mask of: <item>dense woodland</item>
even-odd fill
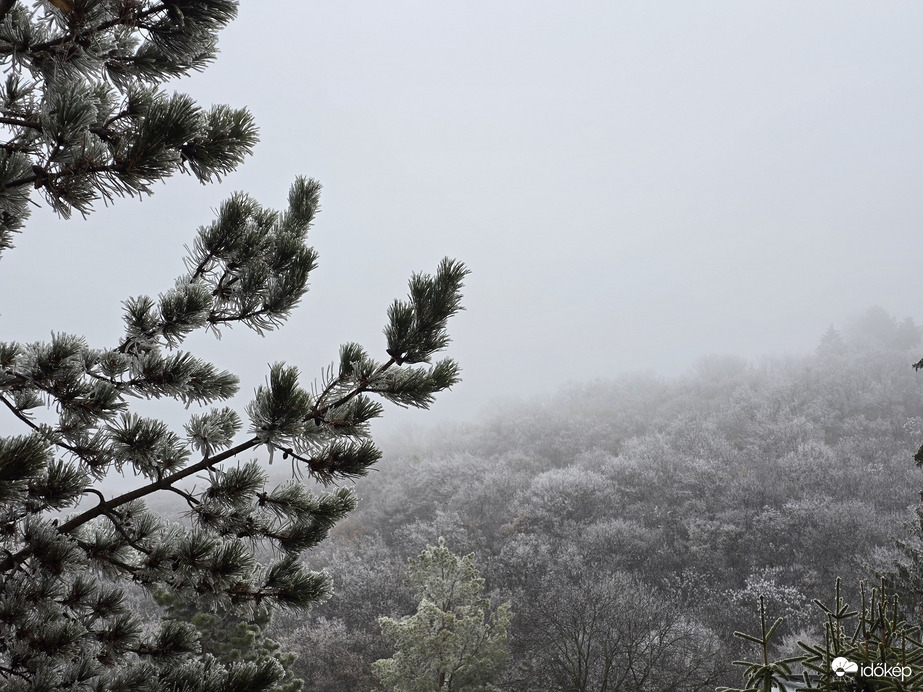
[[[404,582],[407,560],[442,537],[456,554],[473,553],[492,602],[511,605],[510,664],[496,684],[503,690],[702,690],[741,681],[729,662],[745,654],[733,631],[755,629],[757,597],[764,595],[770,615],[785,617],[779,647],[795,652],[796,642],[820,635],[813,598],[829,598],[838,575],[854,600],[858,583],[891,571],[901,556],[894,541],[908,535],[922,482],[912,458],[923,439],[923,378],[910,367],[919,357],[921,329],[875,308],[839,329],[829,328],[812,354],[750,363],[731,357],[708,357],[678,380],[640,374],[568,388],[540,403],[498,408],[480,424],[440,432],[394,453],[357,484],[361,505],[314,553],[311,562],[334,576],[335,595],[306,619],[277,616],[271,631],[283,648],[299,654],[293,668],[311,690],[371,690],[377,685],[371,664],[393,653],[377,618],[412,614],[417,602]]]
[[[740,685],[740,671],[729,662],[753,654],[732,632],[758,630],[757,603],[762,594],[770,616],[786,618],[776,637],[776,654],[798,653],[797,641],[818,641],[822,623],[812,599],[830,600],[838,576],[847,601],[857,604],[859,582],[875,583],[905,558],[896,542],[919,540],[912,527],[923,481],[912,456],[923,441],[923,377],[910,367],[921,356],[921,328],[876,308],[820,337],[815,353],[748,362],[732,357],[708,357],[678,379],[639,374],[567,388],[541,402],[500,405],[480,423],[443,430],[397,445],[357,487],[361,504],[311,555],[311,566],[333,575],[335,594],[306,617],[278,612],[267,630],[270,646],[299,656],[287,668],[312,691],[382,690],[372,664],[394,654],[394,641],[383,635],[378,618],[410,616],[420,601],[406,580],[409,561],[440,540],[456,555],[472,554],[493,607],[510,604],[509,663],[491,681],[502,691],[546,690],[713,690],[718,684]]]

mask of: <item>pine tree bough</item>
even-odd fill
[[[322,382],[305,388],[296,368],[275,363],[242,416],[220,403],[238,392],[238,378],[181,349],[187,337],[199,329],[214,333],[239,323],[261,334],[282,326],[305,294],[317,255],[305,242],[319,204],[320,184],[301,177],[292,185],[285,211],[267,210],[245,194],[234,194],[187,247],[186,271],[159,297],[139,296],[124,301],[124,336],[110,348],[94,348],[78,335],[54,334],[48,343],[0,343],[0,407],[23,432],[0,440],[0,685],[4,690],[272,690],[285,674],[274,659],[224,664],[202,655],[193,629],[170,619],[152,634],[126,604],[125,584],[172,594],[224,612],[262,613],[271,607],[307,608],[330,593],[327,575],[307,570],[298,559],[356,504],[352,491],[340,487],[314,493],[303,481],[310,478],[326,485],[363,475],[381,454],[370,439],[369,422],[383,413],[380,398],[401,406],[428,407],[436,394],[458,382],[459,369],[451,359],[432,360],[448,343],[447,320],[459,311],[465,266],[444,258],[433,275],[413,275],[407,301],[396,300],[388,310],[386,360],[376,361],[359,344],[345,344]],[[247,110],[218,106],[204,112],[190,97],[159,92],[157,83],[202,68],[214,58],[217,32],[236,14],[236,3],[225,0],[73,0],[30,3],[0,0],[0,55],[7,77],[0,91],[0,127],[6,134],[0,153],[0,252],[25,223],[33,190],[61,216],[90,212],[94,202],[149,192],[151,183],[184,169],[205,183],[235,169],[256,142],[256,129]],[[161,398],[196,407],[180,435],[164,422],[132,412],[130,401]],[[180,495],[189,506],[190,527],[168,522],[146,509],[145,498],[161,490]],[[241,456],[262,449],[291,463],[296,478],[273,488],[261,463]],[[113,470],[135,475],[139,486],[116,497],[107,495],[100,482]],[[268,546],[279,558],[264,566],[257,559],[257,551]],[[180,483],[195,477],[198,490]]]
[[[0,89],[0,122],[7,135],[0,151],[0,251],[7,249],[28,216],[30,191],[39,190],[47,203],[61,215],[88,214],[94,201],[151,193],[150,185],[183,169],[206,183],[234,170],[257,142],[257,131],[249,111],[220,105],[204,111],[188,95],[168,95],[157,89],[156,83],[203,69],[215,57],[217,34],[236,14],[236,3],[229,0],[172,0],[163,3],[138,0],[77,0],[68,3],[6,2],[0,5],[0,54],[6,78]]]

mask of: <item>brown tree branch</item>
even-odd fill
[[[149,484],[106,501],[74,517],[57,527],[60,534],[66,534],[95,518],[108,513],[114,508],[161,490],[174,490],[172,484],[200,471],[208,469],[236,455],[262,444],[257,436],[243,443],[212,457],[207,457],[193,465]],[[29,552],[26,547],[14,554],[9,553],[0,563],[0,573],[13,569],[27,557]]]
[[[171,490],[173,484],[189,476],[211,467],[261,444],[260,438],[255,437],[243,443],[212,457],[207,457],[193,465],[169,475],[149,484],[123,494],[90,509],[60,525],[58,529],[60,533],[65,534],[93,519],[121,505],[146,496],[160,490]]]
[[[66,34],[42,43],[36,44],[29,47],[29,53],[37,53],[69,43],[73,42],[79,39],[85,39],[92,35],[120,25],[130,26],[138,21],[168,8],[165,2],[148,9],[134,14],[129,17],[121,16],[74,34]],[[0,0],[0,21],[9,11],[17,0]],[[13,49],[0,50],[0,54],[13,54]],[[4,12],[4,5],[9,5]]]
[[[14,118],[6,116],[0,116],[0,124],[4,124],[19,127],[29,128],[41,131],[42,127],[39,123],[19,118]],[[1,3],[4,0],[0,0]]]

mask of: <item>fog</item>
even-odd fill
[[[267,205],[281,207],[294,176],[309,175],[325,184],[321,211],[311,237],[321,256],[308,296],[285,328],[262,339],[242,329],[225,332],[220,343],[200,335],[188,347],[241,376],[242,403],[276,360],[297,364],[309,379],[334,359],[340,342],[357,341],[383,356],[385,311],[414,271],[432,271],[445,254],[470,266],[463,313],[452,322],[450,355],[461,363],[464,380],[425,414],[387,410],[385,430],[471,418],[496,399],[552,393],[560,386],[642,369],[676,375],[705,354],[759,355],[810,351],[826,328],[874,304],[918,319],[921,198],[923,45],[918,36],[923,6],[913,3],[768,2],[558,3],[293,2],[242,2],[239,18],[222,34],[220,57],[206,72],[174,85],[202,102],[249,106],[261,128],[261,142],[248,162],[218,185],[201,186],[188,177],[169,180],[142,202],[121,199],[84,219],[59,220],[40,208],[0,262],[0,330],[5,340],[47,340],[50,330],[84,334],[95,347],[117,343],[123,298],[165,291],[182,269],[183,246],[230,192],[243,189]]]

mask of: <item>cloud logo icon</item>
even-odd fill
[[[849,660],[844,657],[836,657],[831,664],[831,668],[837,677],[841,677],[848,673],[854,673],[858,671],[858,664]]]

